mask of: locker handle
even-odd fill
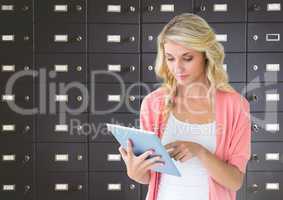
[[[29,185],[25,185],[24,190],[26,192],[32,191],[31,190],[31,186]]]
[[[254,123],[252,125],[252,129],[254,132],[258,132],[259,130],[260,129],[258,124]]]
[[[129,186],[130,190],[135,190],[136,189],[136,185],[134,184],[130,184]]]
[[[80,5],[76,5],[76,9],[78,12],[82,11],[82,6]]]
[[[259,162],[260,161],[258,155],[256,154],[252,154],[251,159],[251,160]]]
[[[261,6],[258,4],[253,4],[250,8],[249,10],[252,11],[256,11],[257,12],[261,10]]]
[[[29,10],[29,6],[27,5],[26,5],[22,7],[22,10],[25,12]]]
[[[252,184],[249,188],[248,186],[249,191],[253,193],[257,193],[260,189],[259,185],[257,184]]]
[[[148,5],[150,6],[147,6],[147,11],[151,12],[156,8],[152,5]]]
[[[136,9],[135,7],[131,5],[131,7],[130,5],[128,9],[130,10],[128,11],[133,13],[137,10]]]
[[[28,163],[31,159],[31,156],[29,155],[25,155],[23,162],[23,164],[24,164]]]
[[[248,95],[248,100],[251,101],[257,101],[258,99],[257,95],[253,94],[249,96]]]
[[[133,102],[134,100],[135,102],[136,97],[132,95],[129,97],[129,100]]]

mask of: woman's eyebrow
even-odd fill
[[[192,55],[192,53],[191,52],[187,52],[182,55]]]
[[[190,52],[184,52],[186,53],[182,54],[182,56],[187,55],[192,55],[192,53]],[[166,55],[171,56],[173,55],[169,53],[165,53]]]

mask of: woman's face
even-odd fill
[[[167,41],[164,45],[165,53],[165,60],[169,69],[169,70],[173,75],[177,81],[178,84],[185,85],[192,82],[201,81],[205,80],[205,57],[204,53],[191,49],[185,47],[181,45],[171,41]]]

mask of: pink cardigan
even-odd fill
[[[236,166],[240,171],[245,173],[247,163],[250,157],[251,149],[251,132],[250,109],[248,101],[237,92],[227,92],[216,90],[215,100],[217,145],[215,154],[218,158],[227,162],[232,165]],[[166,124],[163,120],[161,113],[165,104],[165,92],[163,88],[158,88],[144,97],[141,105],[140,114],[140,128],[145,130],[154,131],[160,139],[165,128]],[[209,200],[236,200],[236,192],[228,189],[218,183],[211,177],[209,177]],[[152,171],[150,173],[151,176],[146,200],[156,200],[160,178],[160,173]]]

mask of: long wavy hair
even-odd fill
[[[206,59],[205,73],[210,84],[210,88],[213,92],[217,89],[224,91],[231,92],[235,91],[231,85],[229,84],[228,75],[224,69],[223,64],[225,55],[223,45],[217,41],[215,32],[205,20],[199,16],[191,13],[184,13],[174,17],[164,26],[157,39],[157,54],[155,62],[155,73],[162,81],[161,87],[166,89],[167,93],[165,101],[165,108],[163,112],[164,117],[167,121],[168,115],[175,105],[174,100],[177,94],[177,82],[172,73],[170,72],[166,63],[164,47],[165,42],[169,40],[200,52],[204,52]]]

